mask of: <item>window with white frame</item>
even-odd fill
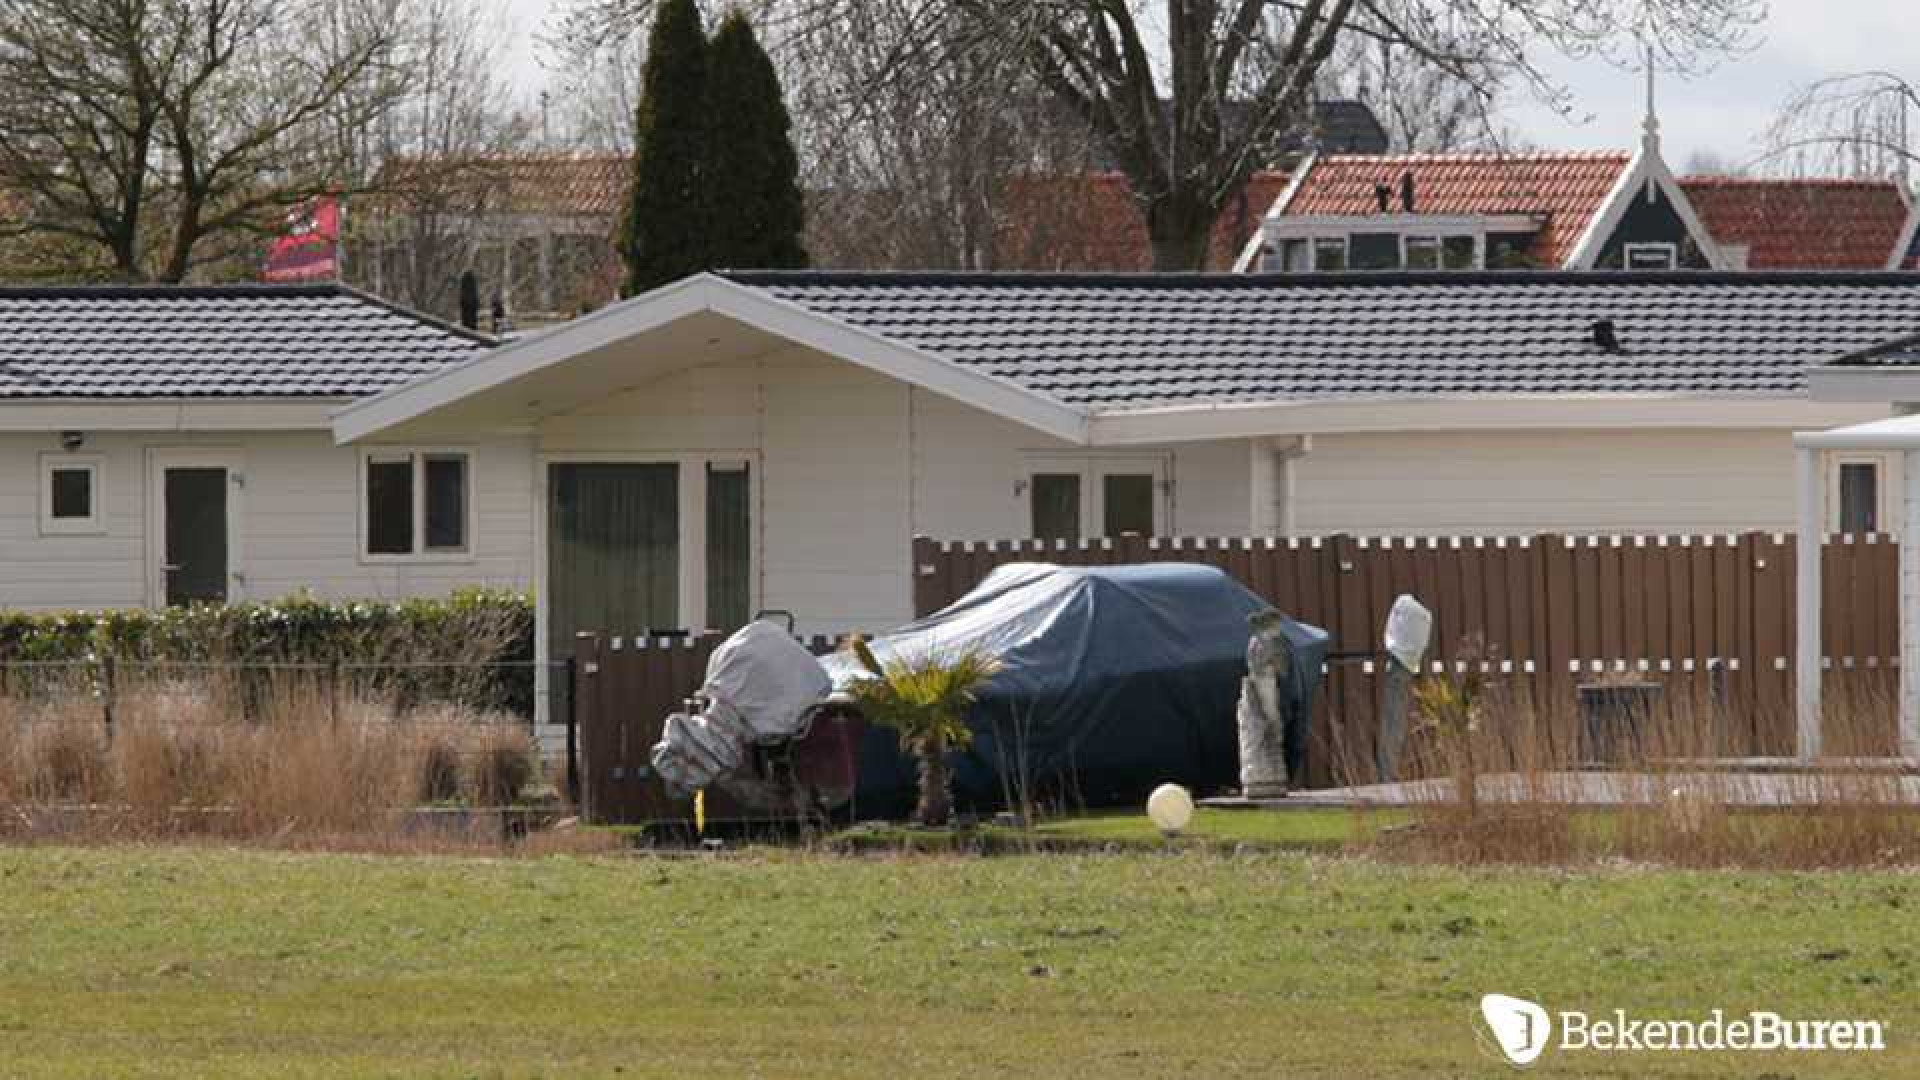
[[[472,482],[469,452],[458,450],[396,450],[372,449],[362,455],[362,515],[363,553],[370,558],[403,558],[465,555],[471,552]]]
[[[1845,534],[1861,535],[1885,531],[1882,509],[1883,475],[1884,460],[1877,456],[1844,456],[1836,459],[1830,488],[1832,509],[1829,524],[1832,531]]]
[[[1030,537],[1045,540],[1073,540],[1130,535],[1154,536],[1166,534],[1167,459],[1160,456],[1132,455],[1080,458],[1045,455],[1031,458],[1021,488],[1025,497]]]
[[[1672,270],[1678,267],[1678,254],[1676,245],[1669,242],[1654,243],[1629,243],[1624,246],[1624,267],[1628,270]]]
[[[40,525],[43,534],[62,535],[97,533],[103,531],[100,503],[101,495],[101,458],[70,455],[49,455],[41,459]]]

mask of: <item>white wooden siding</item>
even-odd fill
[[[606,455],[610,460],[656,453],[744,452],[753,456],[762,469],[755,552],[759,605],[794,610],[805,632],[830,633],[891,627],[911,617],[910,540],[916,533],[948,539],[1005,540],[1027,535],[1026,502],[1015,489],[1032,454],[1063,451],[1101,456],[977,409],[808,350],[794,348],[752,362],[687,369],[537,425],[537,451],[552,456]],[[1118,453],[1163,455],[1174,467],[1169,530],[1178,535],[1240,535],[1250,527],[1249,458],[1244,440],[1177,447],[1138,447]]]
[[[1546,532],[1685,532],[1793,529],[1793,447],[1788,430],[1733,431],[1387,434],[1314,436],[1311,452],[1295,463],[1297,525],[1304,534],[1409,535],[1487,535]],[[1897,486],[1897,474],[1882,481]]]
[[[148,454],[158,448],[215,447],[235,449],[244,460],[245,496],[240,502],[242,598],[268,601],[304,588],[323,598],[391,599],[442,594],[467,583],[523,588],[530,584],[533,515],[529,443],[526,439],[472,441],[476,527],[473,557],[456,561],[372,565],[362,562],[359,549],[358,449],[335,446],[327,434],[241,433],[206,435],[89,434],[82,454],[104,458],[100,507],[105,530],[100,536],[41,536],[38,513],[40,455],[60,452],[57,433],[0,435],[0,608],[43,610],[137,607],[147,603]]]

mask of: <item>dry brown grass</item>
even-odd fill
[[[504,830],[500,814],[464,813],[458,807],[497,808],[514,803],[537,772],[537,752],[524,725],[508,716],[441,706],[411,708],[362,696],[344,699],[309,676],[249,680],[243,688],[214,680],[174,677],[118,689],[111,726],[96,693],[71,688],[26,699],[0,698],[0,838],[16,841],[88,842],[157,839],[269,845],[283,848],[407,852],[499,850]],[[448,803],[440,814],[416,814],[416,806]]]
[[[1788,761],[1792,726],[1781,702],[1743,709],[1687,692],[1656,704],[1601,762],[1572,699],[1538,703],[1495,678],[1487,686],[1470,733],[1422,730],[1409,745],[1410,775],[1426,779],[1412,786],[1414,824],[1383,835],[1376,850],[1391,857],[1462,864],[1499,863],[1566,864],[1621,860],[1676,866],[1807,869],[1920,864],[1920,777],[1908,776],[1892,758],[1895,704],[1882,687],[1862,690],[1829,701],[1823,730],[1827,756],[1809,768]],[[1613,795],[1597,806],[1596,786]],[[1349,759],[1350,775],[1365,776],[1362,768]]]

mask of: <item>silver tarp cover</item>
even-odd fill
[[[708,704],[702,713],[675,713],[668,717],[660,740],[651,751],[651,763],[670,789],[683,793],[703,788],[747,763],[749,745],[791,737],[800,731],[807,711],[830,693],[832,684],[822,666],[807,649],[774,624],[758,620],[732,635],[711,655],[699,696]]]

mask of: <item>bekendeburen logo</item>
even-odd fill
[[[1886,1030],[1881,1022],[1868,1020],[1799,1020],[1762,1010],[1732,1015],[1718,1008],[1696,1019],[1642,1019],[1617,1008],[1598,1017],[1579,1010],[1550,1011],[1536,1002],[1500,994],[1486,994],[1480,1001],[1480,1014],[1495,1049],[1509,1063],[1522,1067],[1533,1064],[1549,1047],[1567,1051],[1884,1051]]]

